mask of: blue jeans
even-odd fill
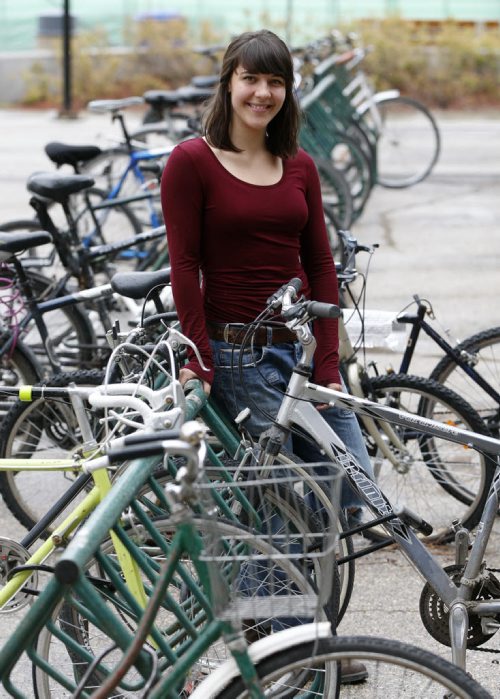
[[[211,341],[215,367],[215,377],[212,386],[212,393],[216,401],[224,407],[233,419],[246,407],[250,407],[251,415],[244,425],[256,439],[269,427],[272,420],[276,415],[294,366],[301,357],[301,347],[299,343],[269,344],[261,347],[245,348],[241,357],[242,380],[239,375],[240,347],[220,341]],[[352,411],[337,407],[332,407],[320,411],[323,417],[337,434],[367,473],[373,478],[373,469],[356,416]],[[309,441],[293,434],[292,451],[305,462],[324,461],[324,457],[318,448]],[[361,506],[361,502],[344,478],[342,493],[342,507],[349,508]]]

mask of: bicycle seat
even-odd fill
[[[14,254],[25,250],[52,242],[52,236],[47,231],[39,230],[41,231],[17,232],[0,232],[0,261],[6,261]]]
[[[51,161],[60,166],[66,164],[75,167],[80,163],[89,161],[101,154],[101,150],[98,146],[90,145],[69,145],[58,142],[50,142],[45,147],[45,152]]]
[[[209,87],[197,87],[188,85],[186,86],[180,87],[177,91],[180,96],[180,98],[183,102],[196,103],[203,101],[212,97],[214,93],[214,89]]]
[[[65,201],[70,195],[91,187],[95,182],[94,178],[84,175],[62,175],[55,173],[46,173],[42,172],[33,174],[28,178],[27,189],[31,192],[41,197],[61,203]]]
[[[145,298],[156,286],[163,285],[170,283],[170,267],[153,272],[144,271],[130,272],[122,272],[114,274],[110,281],[111,286],[113,290],[123,296],[134,299],[140,299]]]
[[[103,113],[104,112],[116,112],[131,106],[135,106],[143,104],[144,101],[142,97],[136,96],[121,99],[99,100],[94,100],[88,103],[87,108],[91,111]]]
[[[204,75],[194,76],[191,80],[191,86],[201,89],[210,89],[215,87],[219,81],[219,75],[213,74],[215,75]]]
[[[171,107],[177,105],[180,101],[176,90],[162,90],[157,89],[146,91],[143,96],[145,102],[150,105],[166,107]]]

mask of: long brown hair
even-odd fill
[[[211,146],[225,150],[239,152],[238,148],[231,141],[229,132],[232,113],[229,84],[234,71],[240,65],[250,72],[278,75],[284,79],[286,90],[285,100],[281,109],[267,126],[267,147],[272,154],[283,158],[294,157],[298,148],[298,135],[300,123],[300,111],[294,89],[294,74],[292,57],[285,43],[275,34],[267,29],[253,32],[246,32],[233,39],[227,48],[223,59],[218,86],[215,94],[208,106],[203,118],[204,135]]]

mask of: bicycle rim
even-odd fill
[[[37,653],[63,676],[67,685],[76,687],[90,667],[90,662],[111,646],[110,638],[103,628],[93,606],[73,593],[60,603],[52,618],[38,636]],[[197,598],[197,590],[207,592],[196,574],[189,558],[185,557],[178,568],[155,620],[155,629],[179,658],[190,648],[193,641],[202,636],[205,625],[209,617]],[[169,547],[176,530],[170,520],[153,521],[152,537],[147,536],[137,521],[125,534],[130,542],[133,558],[140,564],[150,591],[161,564],[169,553]],[[218,525],[230,552],[242,546],[266,557],[275,550],[261,539],[253,538],[249,530],[236,524],[219,521]],[[199,657],[184,680],[186,686],[193,687],[229,657],[229,651],[222,639],[211,644],[208,650]],[[101,583],[99,595],[102,602],[116,615],[116,619],[133,635],[137,623],[137,615],[132,612],[126,589],[123,585],[112,593],[106,592]],[[34,666],[33,675],[37,699],[56,699],[69,696],[61,681],[48,675],[37,661]],[[297,594],[310,592],[310,584],[292,562],[284,560],[274,564],[273,575],[284,574],[283,583]],[[101,581],[109,578],[109,573],[118,569],[110,541],[103,543],[95,560],[91,564],[87,572],[98,576]],[[111,649],[99,668],[90,673],[85,683],[86,693],[98,687],[123,656],[120,650]],[[117,688],[112,697],[140,697],[142,689],[130,689],[135,685],[140,686],[140,675],[133,666],[126,675],[126,687]],[[221,565],[225,577],[229,582],[236,583],[241,572],[230,556]],[[164,677],[173,661],[167,658],[161,646],[155,650],[159,660],[158,673]],[[253,584],[262,587],[263,579],[257,570],[253,571],[245,565],[244,575],[245,585]],[[248,626],[247,633],[270,633],[269,627],[261,612],[258,626]],[[198,530],[204,537],[213,525],[201,518],[194,521]],[[191,629],[172,611],[174,603],[179,604]],[[255,606],[261,607],[265,597],[257,597]],[[285,617],[279,617],[280,624],[286,624]]]
[[[456,518],[469,528],[474,527],[479,521],[493,473],[485,457],[474,450],[438,437],[424,434],[417,429],[406,428],[379,422],[380,435],[387,435],[391,458],[384,456],[371,440],[377,483],[392,503],[403,503],[433,526],[433,539],[445,541],[453,536],[452,523]],[[416,415],[420,415],[457,428],[484,432],[484,428],[478,416],[456,396],[433,382],[422,378],[396,374],[377,377],[370,380],[372,398],[389,406]]]
[[[462,670],[449,662],[420,648],[396,641],[373,637],[337,637],[323,639],[286,649],[267,658],[258,664],[257,669],[263,685],[264,697],[282,698],[284,691],[290,692],[289,681],[302,668],[317,668],[318,672],[332,672],[342,661],[355,660],[362,662],[367,667],[368,677],[365,682],[340,686],[337,694],[315,694],[319,697],[338,697],[345,699],[441,699],[448,693],[460,699],[490,699],[490,694]],[[216,695],[218,699],[242,699],[248,696],[239,677]],[[302,689],[298,687],[294,696],[303,697]]]
[[[388,188],[404,188],[420,182],[430,174],[439,156],[440,146],[439,130],[430,112],[416,101],[403,97],[397,97],[378,102],[377,107],[380,113],[383,126],[377,142],[377,161],[378,183]]]
[[[0,430],[0,454],[1,458],[12,457],[26,459],[34,458],[67,459],[73,450],[82,446],[82,439],[73,409],[69,400],[64,398],[52,399],[47,397],[28,403],[19,401],[15,403],[2,422]],[[31,528],[67,489],[74,479],[73,472],[5,471],[0,473],[0,488],[5,502],[16,519],[27,528]],[[51,386],[65,386],[74,381],[77,385],[88,386],[100,386],[104,377],[101,371],[83,371],[57,375],[51,378]],[[98,420],[99,416],[88,408],[91,423],[96,426],[96,437],[99,432]],[[39,485],[43,478],[42,494]]]
[[[457,393],[470,403],[479,414],[493,435],[498,437],[500,430],[500,404],[482,388],[450,357],[445,356],[432,371],[430,378],[448,387]],[[462,342],[455,348],[470,367],[476,371],[490,387],[500,393],[500,327],[495,327],[476,334]]]

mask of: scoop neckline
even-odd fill
[[[237,182],[251,187],[256,187],[260,189],[277,187],[281,184],[284,178],[285,174],[285,160],[281,158],[282,166],[282,173],[280,179],[275,183],[267,185],[266,184],[262,185],[249,182],[237,177],[226,168],[217,157],[216,155],[210,146],[205,140],[204,138],[199,138],[208,150],[212,157],[222,170],[230,177]]]

